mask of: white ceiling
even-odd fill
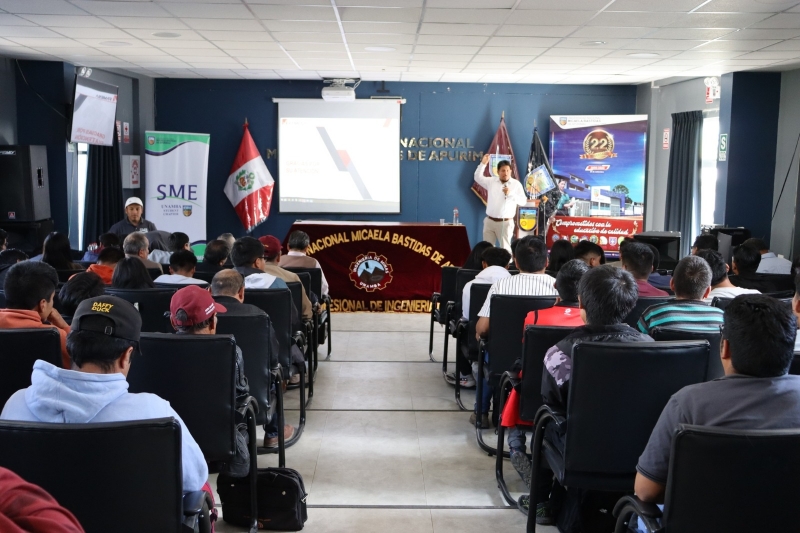
[[[359,77],[365,80],[407,81],[634,84],[676,76],[705,76],[745,70],[785,70],[800,68],[800,0],[169,0],[0,0],[0,55],[15,58],[68,61],[77,65],[120,68],[156,77],[240,78],[251,79],[316,79],[334,77]],[[652,57],[631,57],[638,53],[658,54]],[[370,47],[393,48],[389,51],[370,51]],[[157,36],[163,31],[174,36]]]

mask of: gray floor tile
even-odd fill
[[[507,505],[497,487],[494,472],[494,467],[490,467],[481,469],[463,469],[441,470],[425,468],[424,472],[425,490],[428,505],[437,506],[500,506]],[[505,480],[509,485],[509,489],[515,497],[527,492],[525,486],[518,476],[514,477],[508,475]]]
[[[520,532],[525,530],[527,517],[515,510],[455,509],[431,509],[431,515],[434,533],[486,533],[490,531],[503,532],[513,531]],[[537,533],[557,533],[557,528],[549,526],[537,526]]]
[[[383,505],[399,506],[404,505],[426,505],[425,487],[421,469],[414,470],[409,468],[389,469],[385,461],[382,467],[361,470],[340,467],[326,468],[318,465],[309,494],[309,503],[317,505],[355,505]]]

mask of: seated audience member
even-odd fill
[[[574,345],[580,342],[640,342],[653,341],[648,335],[640,333],[623,322],[626,317],[635,306],[638,298],[638,285],[630,272],[608,265],[592,268],[582,276],[578,287],[579,307],[586,325],[577,328],[564,339],[547,351],[544,360],[545,369],[542,382],[542,396],[545,403],[558,411],[566,412],[572,368],[571,356]],[[545,465],[537,476],[540,499],[535,508],[537,524],[553,524],[555,519],[550,508],[557,508],[564,495],[564,489],[552,479],[552,474]],[[512,464],[529,483],[531,466],[524,452],[524,438],[512,451]],[[563,451],[565,429],[555,428],[552,423],[546,426],[546,439],[553,445]],[[530,502],[529,495],[520,497],[519,504],[524,509],[528,509]]]
[[[169,258],[170,266],[169,265],[170,274],[163,274],[154,280],[155,284],[201,285],[205,287],[208,285],[205,281],[194,278],[195,269],[197,264],[197,259],[193,252],[189,250],[181,250],[173,253]]]
[[[213,240],[207,243],[204,253],[203,261],[197,263],[196,271],[207,273],[217,273],[224,269],[224,266],[228,261],[231,249],[225,241],[219,240]]]
[[[266,316],[265,312],[256,306],[244,303],[244,279],[239,273],[231,269],[226,269],[215,274],[211,286],[211,293],[215,302],[224,306],[226,310],[218,312],[227,316]],[[277,411],[265,425],[265,447],[273,448],[278,446]],[[284,438],[289,440],[294,434],[295,428],[287,424],[284,427]],[[270,336],[272,343],[272,353],[278,354],[279,347],[276,336],[273,331]],[[299,374],[297,374],[296,383],[299,383]]]
[[[787,374],[792,359],[797,327],[797,321],[788,308],[778,300],[765,295],[742,295],[735,298],[725,310],[723,336],[720,354],[725,377],[685,387],[672,396],[664,409],[638,462],[634,489],[637,495],[642,501],[659,503],[663,501],[672,440],[679,424],[763,430],[800,428],[800,377]]]
[[[715,251],[708,249],[698,251],[695,255],[705,260],[708,264],[711,270],[712,275],[711,280],[711,291],[704,300],[710,303],[714,297],[727,298],[732,298],[744,294],[760,294],[757,290],[738,287],[732,284],[728,278],[728,273],[729,267],[725,262],[721,254]]]
[[[775,274],[792,274],[792,262],[782,257],[778,257],[775,253],[771,252],[765,241],[757,238],[748,238],[743,244],[751,245],[758,249],[761,255],[761,259],[756,273]]]
[[[117,264],[125,258],[124,254],[119,248],[111,247],[103,249],[98,256],[95,264],[90,265],[87,271],[99,275],[105,284],[110,285],[112,281],[113,275]]]
[[[231,233],[224,233],[217,237],[217,240],[221,240],[227,243],[230,249],[231,247],[232,249],[234,242],[235,244],[236,239]]]
[[[82,266],[72,261],[70,242],[66,234],[58,232],[53,232],[48,235],[44,242],[43,253],[41,261],[47,263],[57,270],[85,270]]]
[[[132,232],[123,240],[123,251],[127,257],[135,257],[142,262],[145,268],[153,268],[163,272],[161,264],[152,261],[147,258],[149,243],[148,239],[142,232]]]
[[[96,274],[88,272],[83,272],[72,276],[68,282],[62,287],[59,293],[60,310],[62,315],[73,316],[79,304],[86,299],[97,297],[105,294],[105,285],[100,277]]]
[[[554,307],[529,312],[525,319],[524,326],[531,325],[577,327],[585,325],[579,308],[578,291],[579,283],[584,274],[589,270],[589,266],[581,260],[573,259],[564,264],[559,270],[556,278],[555,287],[558,293],[558,299]]]
[[[167,240],[167,251],[155,249],[148,254],[147,258],[152,261],[162,264],[169,264],[171,255],[179,251],[191,251],[189,236],[187,234],[180,232],[175,232],[170,234]]]
[[[702,234],[697,236],[691,248],[691,252],[694,256],[700,250],[709,249],[714,251],[718,251],[719,245],[717,237],[711,234]]]
[[[54,268],[44,262],[23,261],[12,266],[5,278],[3,288],[7,308],[0,310],[0,329],[47,328],[55,327],[61,335],[62,363],[64,368],[70,368],[70,360],[67,351],[67,336],[71,328],[64,320],[54,306],[55,293],[58,286],[58,277]]]
[[[486,241],[480,241],[472,249],[467,259],[464,263],[461,268],[472,270],[482,270],[482,264],[483,252],[488,249],[493,248],[492,244]]]
[[[0,530],[4,533],[84,533],[84,530],[72,513],[60,505],[49,493],[39,486],[27,482],[10,470],[0,467]]]
[[[235,270],[243,276],[246,288],[260,289],[277,288],[288,288],[285,282],[276,275],[267,273],[263,270],[266,263],[264,256],[265,252],[263,244],[253,237],[245,236],[236,240],[231,251],[231,259]]]
[[[259,237],[258,240],[262,243],[264,251],[264,265],[263,269],[266,273],[274,275],[286,282],[301,282],[299,276],[295,273],[286,270],[278,265],[282,256],[282,246],[278,239],[270,235]],[[307,320],[313,319],[313,309],[312,298],[316,304],[318,300],[315,294],[307,294],[305,288],[302,286],[302,317]]]
[[[289,250],[286,255],[281,255],[280,262],[281,267],[286,268],[315,268],[320,270],[322,281],[321,291],[323,296],[328,295],[329,291],[329,286],[321,266],[316,259],[307,255],[307,251],[310,245],[310,239],[307,233],[300,231],[295,231],[290,234],[287,245]]]
[[[153,281],[143,263],[137,257],[126,257],[118,263],[114,271],[111,284],[114,288],[123,289],[144,289],[155,288]]]
[[[732,261],[732,268],[734,275],[729,278],[730,282],[735,286],[745,288],[757,290],[761,292],[774,292],[776,288],[774,283],[764,279],[756,273],[761,261],[761,253],[755,246],[748,244],[742,244],[735,249]]]
[[[649,243],[644,244],[650,249],[653,254],[653,270],[648,278],[648,282],[655,287],[662,289],[669,287],[669,283],[672,277],[671,275],[661,274],[657,271],[660,265],[660,254],[657,248],[653,245]]]
[[[0,286],[1,288],[9,269],[15,264],[19,262],[28,260],[28,256],[23,251],[11,248],[13,249],[6,249],[0,252]]]
[[[695,331],[716,332],[723,321],[723,311],[704,302],[711,290],[712,273],[709,264],[702,258],[695,255],[690,255],[680,260],[674,271],[670,286],[675,294],[675,299],[667,302],[650,306],[643,313],[638,322],[638,329],[644,333],[650,333],[654,327],[666,327],[682,329],[690,329]]]
[[[208,470],[203,454],[178,414],[171,408],[168,402],[153,394],[129,394],[127,378],[132,358],[138,354],[141,325],[141,317],[132,304],[117,297],[107,295],[85,300],[79,305],[73,318],[72,330],[67,338],[67,347],[72,359],[71,369],[60,369],[40,359],[34,363],[30,386],[13,394],[2,410],[1,419],[53,423],[97,423],[172,417],[180,423],[182,435],[183,493],[210,489],[207,484]]]
[[[109,232],[118,235],[120,239],[125,239],[129,234],[137,232],[146,233],[157,229],[153,223],[144,219],[143,214],[144,209],[142,200],[137,197],[129,197],[125,203],[125,217],[120,221],[116,223],[109,228]]]
[[[552,243],[549,254],[547,273],[553,276],[557,274],[562,266],[575,258],[575,254],[573,246],[568,240],[561,239]]]
[[[605,254],[603,249],[598,245],[587,240],[582,240],[574,247],[574,258],[584,261],[588,266],[592,268],[600,265],[605,264]]]
[[[94,263],[98,261],[99,254],[106,248],[113,247],[120,248],[121,244],[119,236],[114,233],[105,233],[100,235],[96,244],[97,246],[95,249],[86,251],[82,259],[83,262],[87,262]]]
[[[670,295],[667,292],[659,289],[649,283],[648,280],[653,271],[654,257],[652,250],[645,244],[630,240],[626,240],[620,247],[620,253],[622,265],[625,270],[631,273],[636,281],[639,292],[639,297],[665,297]]]
[[[3,251],[7,249],[7,234],[6,230],[0,229],[0,251]]]

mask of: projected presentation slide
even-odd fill
[[[98,145],[111,146],[113,143],[118,87],[84,78],[78,77],[76,81],[70,138],[71,142],[77,142]]]
[[[308,100],[279,100],[278,190],[280,211],[290,213],[400,213],[400,165],[398,151],[400,131],[400,104],[395,100],[367,100],[343,103]]]

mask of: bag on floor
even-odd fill
[[[301,531],[307,518],[306,494],[302,478],[297,471],[287,468],[260,468],[257,474],[257,494],[258,526],[259,530]],[[250,477],[236,478],[221,473],[217,480],[217,489],[222,505],[223,520],[230,524],[241,527],[248,527],[252,519],[250,501]]]

